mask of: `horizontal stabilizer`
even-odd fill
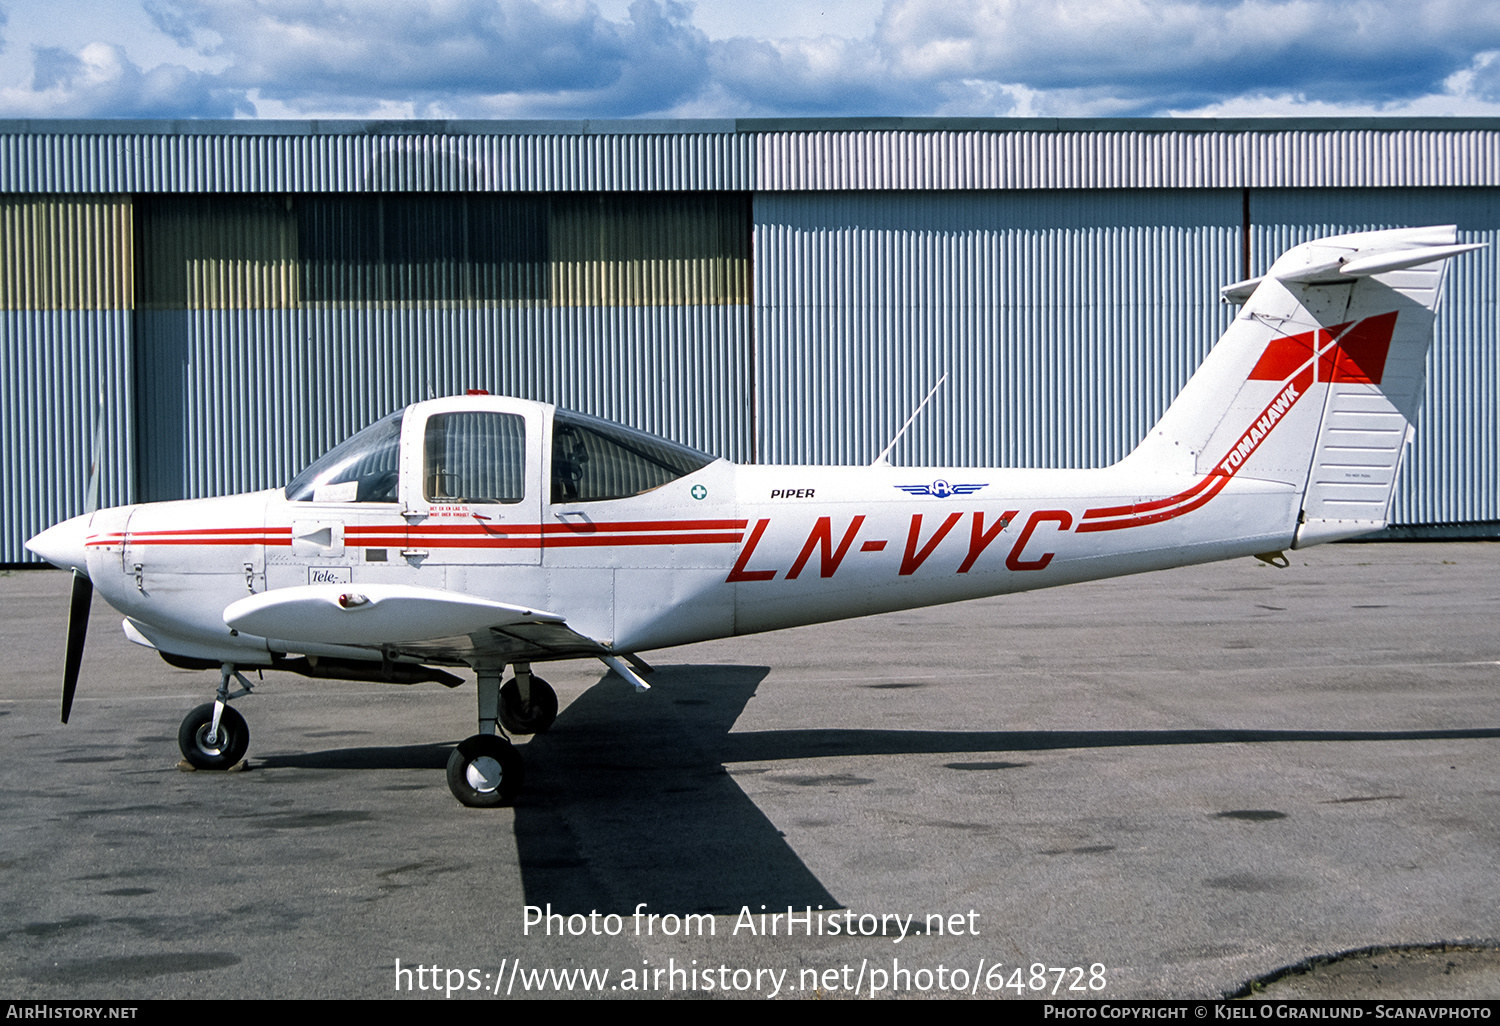
[[[1333,237],[1298,247],[1284,255],[1265,275],[1224,286],[1220,291],[1223,302],[1244,303],[1266,279],[1309,285],[1348,284],[1358,279],[1421,266],[1482,248],[1482,243],[1458,244],[1452,243],[1453,228],[1439,228],[1360,233]]]
[[[1352,279],[1414,267],[1482,248],[1484,244],[1454,244],[1456,245],[1405,248],[1384,252],[1350,254],[1309,267],[1276,275],[1279,280],[1309,284],[1346,284]]]
[[[285,641],[353,645],[376,645],[413,643],[472,634],[493,628],[538,623],[563,623],[565,618],[557,614],[441,590],[414,586],[371,584],[331,584],[278,589],[235,601],[224,610],[224,623],[243,633]]]
[[[1339,274],[1348,277],[1364,277],[1418,266],[1484,248],[1484,243],[1473,243],[1431,247],[1420,249],[1404,249],[1391,253],[1370,255],[1347,261],[1339,269]]]

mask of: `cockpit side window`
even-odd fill
[[[519,415],[491,412],[457,412],[430,416],[426,424],[424,446],[424,496],[430,502],[452,502],[490,504],[520,503],[525,498],[525,470],[526,448],[525,418]]]
[[[715,458],[692,448],[621,425],[576,413],[559,411],[555,414],[553,430],[551,502],[555,503],[596,501],[629,497],[657,488],[705,467]]]
[[[393,503],[398,501],[399,446],[404,410],[391,414],[347,439],[303,471],[286,486],[285,495],[291,501]]]

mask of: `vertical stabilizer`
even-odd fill
[[[1286,484],[1304,493],[1294,544],[1299,547],[1367,533],[1385,527],[1399,467],[1421,402],[1425,364],[1446,258],[1480,247],[1456,244],[1454,226],[1369,232],[1330,237],[1296,247],[1281,256],[1263,277],[1225,287],[1224,298],[1244,304],[1237,318],[1155,428],[1127,460],[1138,470],[1199,476],[1216,490],[1236,476]]]

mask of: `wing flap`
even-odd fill
[[[363,584],[331,584],[279,589],[243,598],[224,608],[223,622],[242,633],[286,641],[350,645],[397,645],[430,641],[531,624],[562,624],[566,618],[551,612],[435,589],[403,585]]]
[[[607,644],[580,634],[563,623],[527,623],[504,627],[498,627],[461,637],[407,643],[389,646],[393,654],[424,661],[473,662],[477,657],[496,662],[539,661],[593,657],[612,652]]]

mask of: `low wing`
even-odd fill
[[[347,645],[395,645],[436,640],[526,624],[563,623],[566,619],[558,614],[440,590],[406,585],[367,585],[331,584],[278,589],[240,599],[224,609],[224,623],[243,633],[287,641]]]
[[[508,661],[601,655],[609,648],[568,628],[562,614],[436,589],[413,586],[372,584],[331,584],[278,589],[238,600],[224,609],[223,622],[241,633],[264,637],[295,650],[298,644],[377,648],[387,655],[406,655],[423,661],[464,662],[476,655],[500,657]]]

